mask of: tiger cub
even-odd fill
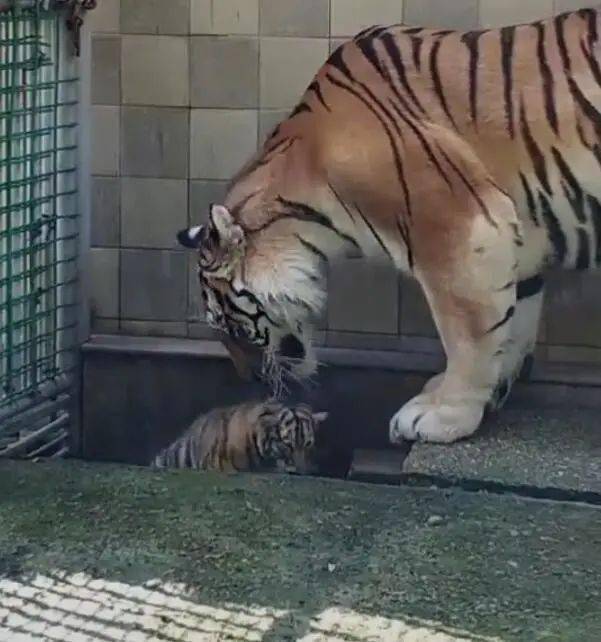
[[[312,471],[311,455],[315,446],[316,437],[320,424],[329,416],[326,412],[315,413],[304,403],[289,408],[275,400],[251,402],[215,409],[198,417],[184,434],[156,456],[152,464],[154,468],[167,468],[209,470],[227,472],[289,470],[302,474]]]

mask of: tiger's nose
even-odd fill
[[[302,359],[305,357],[305,348],[298,338],[291,334],[289,334],[283,338],[280,344],[280,352],[285,358]]]

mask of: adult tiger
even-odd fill
[[[433,379],[391,419],[390,438],[450,442],[474,433],[488,403],[499,407],[534,346],[541,307],[545,272],[553,265],[584,270],[601,264],[601,10],[586,9],[531,24],[466,33],[395,26],[369,28],[335,51],[311,83],[298,106],[274,132],[254,159],[233,179],[224,204],[212,206],[208,225],[179,233],[182,244],[198,248],[200,274],[212,324],[277,354],[282,342],[302,357],[301,369],[312,370],[309,325],[326,300],[321,265],[351,247],[373,257],[384,256],[421,283],[448,355],[446,372]]]

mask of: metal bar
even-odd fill
[[[66,413],[58,418],[46,425],[30,434],[4,449],[0,454],[0,458],[4,458],[13,457],[22,453],[26,450],[28,446],[35,443],[54,430],[68,426],[70,414]]]
[[[22,408],[15,410],[14,408],[12,414],[5,413],[0,415],[0,422],[6,432],[14,431],[32,424],[45,416],[52,415],[65,408],[70,402],[70,397],[66,394],[59,394],[55,400],[46,401],[38,399],[30,400],[28,405],[23,403]]]

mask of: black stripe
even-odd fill
[[[552,196],[552,190],[549,181],[545,159],[541,151],[533,137],[527,122],[524,102],[522,98],[521,107],[521,127],[524,140],[528,152],[532,161],[535,172],[539,181],[547,193]]]
[[[556,109],[554,91],[554,79],[546,57],[545,41],[546,33],[544,23],[536,23],[535,26],[538,34],[537,53],[544,97],[546,117],[553,131],[558,135],[559,129],[558,118]]]
[[[577,228],[578,236],[578,252],[576,262],[576,270],[586,270],[591,267],[590,246],[590,239],[586,230],[582,227]]]
[[[501,56],[503,77],[505,110],[509,135],[513,138],[515,134],[513,98],[513,55],[515,40],[515,26],[500,28]]]
[[[517,287],[517,300],[519,301],[526,298],[529,298],[538,294],[543,290],[545,283],[541,275],[537,275],[518,282]]]
[[[401,94],[393,82],[388,70],[382,63],[379,58],[374,46],[374,41],[370,39],[371,40],[363,40],[357,44],[358,47],[367,60],[371,63],[378,73],[386,82],[404,108],[414,117],[418,117]],[[400,130],[396,132],[402,137]],[[352,80],[355,79],[348,77]]]
[[[413,90],[408,80],[405,67],[401,57],[400,50],[392,34],[386,33],[380,38],[394,66],[401,84],[417,108],[425,115],[426,111]]]
[[[422,38],[416,37],[411,37],[412,51],[412,55],[413,61],[417,71],[421,71],[421,52],[423,44]]]
[[[308,91],[312,91],[317,97],[320,102],[327,111],[331,112],[331,110],[324,98],[319,83],[315,80],[308,86]]]
[[[355,202],[354,207],[359,214],[366,225],[382,249],[391,261],[394,263],[393,257],[374,227],[368,219],[363,213],[359,207]]]
[[[352,75],[342,56],[342,51],[343,47],[340,47],[331,54],[326,63],[334,67],[344,75],[348,77],[352,77]]]
[[[298,234],[295,234],[295,236],[299,242],[303,245],[303,247],[323,261],[327,263],[328,259],[325,253],[315,246],[315,245],[304,239]]]
[[[487,335],[488,334],[492,333],[499,329],[507,323],[508,323],[515,313],[515,306],[511,305],[508,309],[504,317],[487,331]]]
[[[582,51],[589,65],[592,74],[597,84],[601,85],[601,70],[595,54],[595,48],[599,46],[599,36],[597,28],[597,23],[598,17],[596,11],[588,9],[583,11],[583,18],[587,21],[588,29],[588,35],[586,45],[586,47],[584,42],[581,42]]]
[[[435,92],[445,113],[456,130],[457,128],[456,124],[451,113],[445,96],[439,69],[438,60],[440,50],[443,40],[439,39],[434,42],[430,54],[430,71],[432,78]]]
[[[292,118],[297,115],[301,113],[307,112],[311,114],[312,110],[308,104],[304,102],[300,102],[294,109],[290,114],[288,118]]]
[[[589,49],[585,46],[584,42],[581,42],[581,49],[583,54],[589,65],[590,70],[597,84],[601,86],[601,69],[596,59]]]
[[[531,219],[535,226],[540,227],[540,223],[537,216],[536,204],[534,196],[525,176],[521,171],[519,174],[522,185],[526,198],[527,205],[529,214]]]
[[[595,128],[597,139],[601,139],[601,115],[599,112],[584,95],[574,79],[572,75],[571,62],[565,38],[564,25],[567,15],[564,14],[557,17],[554,22],[556,31],[556,37],[565,76],[571,93],[574,100]]]
[[[553,147],[552,154],[565,182],[563,185],[565,195],[571,206],[579,222],[586,224],[587,220],[585,208],[584,193],[581,187],[569,166],[557,148]]]
[[[601,203],[596,198],[591,195],[588,195],[588,199],[591,212],[591,216],[595,235],[596,251],[595,259],[597,264],[601,264]]]
[[[281,218],[291,218],[302,221],[318,224],[330,230],[345,241],[360,249],[356,240],[336,228],[327,216],[302,203],[290,201],[279,196],[276,201],[286,208],[285,213],[276,213],[278,217],[254,231],[256,231],[264,229]]]
[[[338,202],[345,211],[353,223],[354,225],[356,222],[355,217],[350,209],[342,199],[331,183],[328,183],[328,186],[334,195]]]
[[[424,27],[411,27],[409,28],[403,29],[402,33],[408,35],[416,35],[424,31]]]
[[[459,177],[468,191],[476,201],[480,207],[485,217],[493,227],[498,228],[498,224],[492,217],[490,211],[478,192],[445,151],[439,145],[439,150],[443,155],[446,161],[452,168]]]
[[[439,162],[422,132],[421,132],[418,124],[414,123],[404,115],[390,99],[391,106],[397,114],[413,132],[418,139],[422,146],[430,161],[436,168],[452,192],[453,188],[452,183]]]
[[[357,43],[361,40],[373,37],[377,37],[381,33],[386,30],[390,27],[386,26],[375,25],[365,29],[361,31],[353,38],[353,42]]]
[[[478,74],[479,54],[479,39],[484,31],[472,31],[466,33],[461,37],[469,52],[470,56],[469,79],[470,111],[472,122],[477,123],[478,116],[477,111]]]
[[[554,249],[555,257],[560,264],[563,264],[567,253],[567,240],[558,220],[553,211],[550,203],[548,199],[540,190],[538,193],[543,218],[549,239]]]
[[[409,189],[406,180],[400,154],[391,131],[388,125],[369,102],[357,91],[353,88],[337,80],[329,74],[325,74],[329,81],[336,86],[347,91],[353,95],[359,100],[371,111],[381,124],[388,138],[393,155],[399,181],[403,189],[408,218],[412,216],[412,210]]]

